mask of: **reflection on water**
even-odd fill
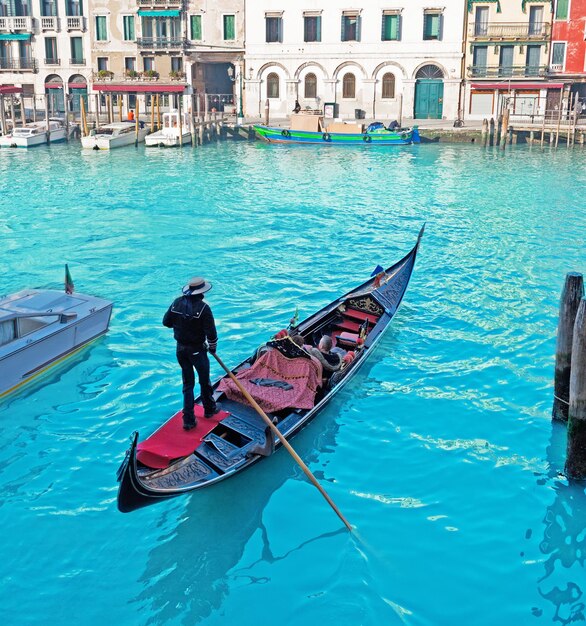
[[[248,573],[258,561],[231,571],[241,560],[245,547],[253,535],[260,530],[262,542],[260,561],[273,563],[286,558],[308,544],[346,533],[345,529],[322,534],[305,541],[281,554],[274,554],[267,529],[263,522],[263,513],[271,497],[289,480],[305,480],[286,451],[281,449],[275,455],[225,482],[188,496],[187,505],[177,526],[167,535],[160,537],[157,547],[150,552],[146,570],[139,580],[145,585],[144,589],[132,602],[141,605],[148,604],[151,615],[147,624],[164,624],[183,614],[182,623],[187,625],[199,622],[221,607],[233,580],[245,581],[245,584],[263,584],[268,581]],[[317,460],[322,450],[334,450],[338,426],[333,411],[326,411],[308,426],[302,447],[297,450],[308,465]]]
[[[584,564],[586,557],[586,491],[582,483],[568,483],[555,469],[555,462],[551,460],[549,478],[554,480],[552,487],[555,495],[553,503],[547,507],[543,522],[545,529],[539,549],[546,558],[544,562],[544,573],[538,582],[538,590],[541,596],[555,606],[553,621],[566,625],[573,623],[586,621],[584,590],[585,585]],[[562,464],[565,456],[566,428],[564,424],[552,423],[552,437],[548,451],[548,458],[558,460],[558,465]]]

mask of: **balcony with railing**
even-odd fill
[[[180,37],[144,37],[136,39],[137,48],[149,50],[175,50],[184,48],[187,41]]]
[[[473,66],[467,68],[469,78],[542,78],[546,76],[548,72],[548,66],[531,66],[527,65],[519,66]]]
[[[86,63],[85,59],[81,58],[71,58],[70,61],[70,65],[73,66],[84,66]]]
[[[0,58],[0,71],[19,72],[37,72],[38,70],[37,64],[35,59],[24,57],[26,58],[16,58],[14,59]]]
[[[184,0],[137,0],[137,4],[139,8],[154,8],[159,9],[172,8],[177,9],[182,8]]]
[[[76,30],[80,31],[85,32],[86,29],[85,24],[85,18],[82,16],[69,16],[64,19],[66,19],[67,31],[71,31]]]
[[[45,58],[44,61],[45,65],[56,66],[60,65],[60,59],[55,57],[51,57],[53,58]]]
[[[10,17],[0,17],[0,32],[7,31],[24,31],[33,33],[33,18],[29,16],[12,16]]]
[[[184,72],[178,71],[171,72],[167,75],[162,75],[158,72],[154,70],[148,70],[141,72],[134,70],[127,70],[123,73],[116,73],[106,70],[99,70],[97,71],[92,71],[92,82],[103,83],[109,83],[126,85],[131,84],[145,84],[153,82],[164,85],[182,83],[186,83],[186,76]]]
[[[41,31],[59,31],[59,18],[55,16],[43,16],[39,18],[40,23]]]
[[[469,24],[468,35],[469,39],[489,41],[516,40],[534,40],[538,41],[548,39],[551,25],[547,22],[494,23],[476,22]]]

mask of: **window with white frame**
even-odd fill
[[[359,11],[342,11],[341,32],[341,41],[345,42],[356,41],[360,41],[360,32],[361,20]]]
[[[304,97],[307,99],[315,99],[317,96],[317,76],[313,73],[309,73],[305,75],[304,86]]]
[[[95,37],[96,41],[108,41],[107,22],[107,16],[103,15],[96,15],[95,18]]]
[[[235,26],[235,14],[227,14],[223,16],[223,41],[233,41],[236,39]]]
[[[555,71],[562,71],[565,65],[566,51],[566,42],[552,42],[552,59],[551,63],[552,65],[551,69]]]
[[[278,74],[274,73],[270,73],[267,77],[267,98],[279,98],[280,89],[279,88],[279,78]]]
[[[134,15],[123,15],[123,35],[124,41],[135,41],[135,20]]]
[[[353,73],[346,73],[343,78],[343,90],[342,97],[346,99],[354,99],[356,96],[356,79]]]
[[[401,15],[399,10],[383,10],[382,22],[381,41],[397,41],[401,39]]]
[[[443,13],[441,9],[425,9],[424,12],[423,40],[442,40],[442,29]]]
[[[265,15],[266,39],[266,43],[275,43],[277,42],[282,43],[283,39],[283,21],[282,12],[267,12]]]
[[[202,41],[202,17],[200,14],[190,15],[190,39],[193,41]]]
[[[395,78],[394,73],[388,72],[383,75],[382,82],[382,99],[395,99]]]
[[[303,13],[304,23],[304,42],[321,42],[321,11],[306,11]]]

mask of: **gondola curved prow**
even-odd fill
[[[137,503],[141,500],[141,496],[137,491],[135,486],[138,482],[138,478],[136,468],[136,451],[138,443],[139,432],[135,430],[131,436],[131,443],[126,455],[117,472],[117,479],[120,484],[119,489],[117,503],[118,501],[118,508],[120,512],[130,512],[138,508]]]

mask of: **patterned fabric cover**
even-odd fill
[[[289,359],[275,349],[271,349],[260,357],[250,368],[239,373],[237,377],[245,389],[258,403],[265,412],[273,412],[288,408],[311,409],[314,405],[315,394],[318,386],[321,382],[321,368],[313,359],[300,357]],[[247,405],[248,403],[234,382],[226,377],[221,382],[218,387],[218,391],[224,391],[229,398]],[[290,385],[292,389],[285,389],[273,386],[260,386],[251,382],[252,379],[262,379],[282,380]]]

